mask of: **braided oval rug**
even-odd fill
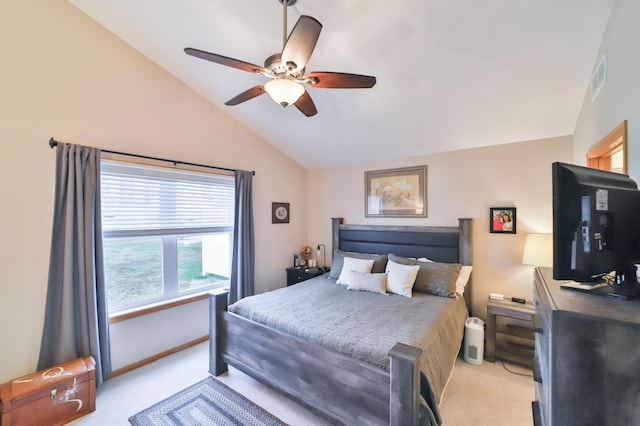
[[[130,417],[129,422],[134,426],[195,426],[214,425],[218,426],[235,425],[278,426],[287,426],[286,424],[236,391],[212,377],[203,380],[148,408]]]

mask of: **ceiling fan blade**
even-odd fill
[[[314,49],[320,34],[323,25],[313,17],[302,15],[297,22],[291,32],[284,46],[281,56],[281,61],[291,72],[296,71],[301,71],[306,65]]]
[[[237,105],[248,100],[252,99],[265,93],[264,85],[257,85],[239,94],[233,98],[225,102],[225,105],[232,106]]]
[[[188,47],[184,49],[184,52],[189,55],[223,65],[249,72],[254,73],[266,72],[267,70],[263,67],[239,60],[208,52]]]
[[[331,72],[313,72],[304,76],[303,79],[309,79],[314,80],[308,84],[310,84],[314,87],[321,88],[372,88],[376,83],[376,77],[355,74]]]
[[[310,117],[316,115],[318,112],[314,103],[307,91],[305,91],[301,96],[294,104],[305,116]]]

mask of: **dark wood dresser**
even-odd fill
[[[623,301],[561,288],[562,281],[553,280],[552,268],[536,268],[534,273],[535,341],[534,379],[536,383],[536,399],[533,403],[534,424],[547,426],[592,425],[640,425],[640,301]]]

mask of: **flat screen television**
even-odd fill
[[[640,297],[640,288],[636,274],[636,264],[640,262],[640,192],[635,182],[626,175],[557,162],[552,165],[553,195],[553,277],[557,280],[573,280],[575,283],[565,283],[562,287],[586,291],[621,299],[630,299]]]

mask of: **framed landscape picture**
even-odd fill
[[[365,172],[365,217],[411,217],[422,218],[427,217],[427,165]]]
[[[516,207],[494,207],[490,209],[490,233],[497,233],[516,234]]]

